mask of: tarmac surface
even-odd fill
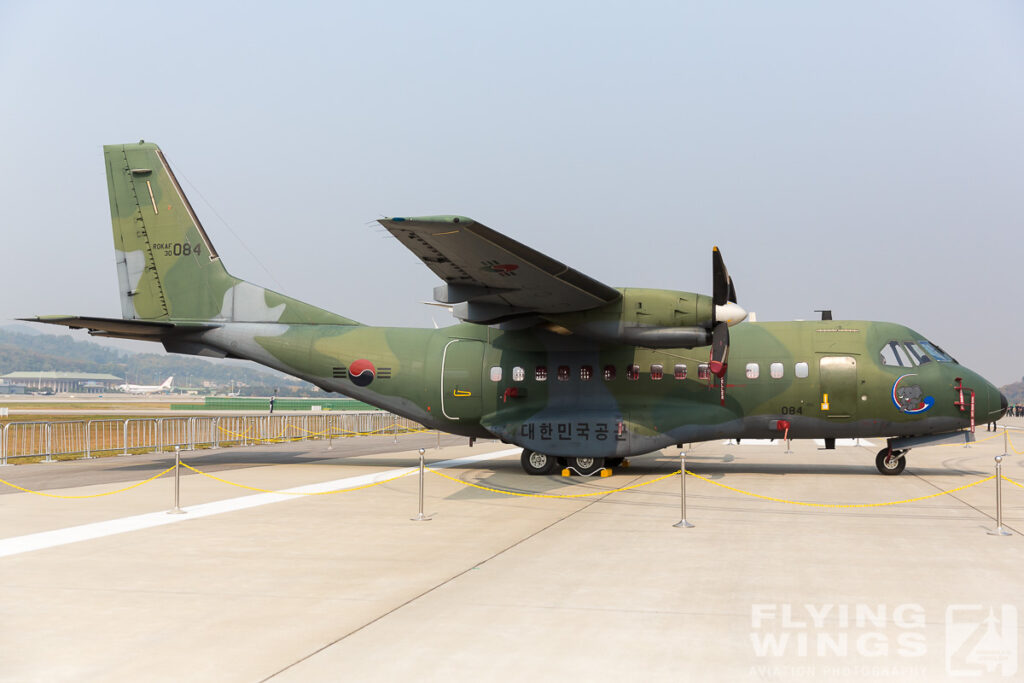
[[[1005,440],[981,427],[977,444],[913,449],[904,474],[889,478],[876,473],[873,460],[883,441],[822,450],[812,441],[785,443],[703,443],[687,448],[687,510],[693,528],[674,528],[681,517],[678,449],[642,456],[609,477],[529,477],[520,471],[518,451],[503,444],[449,439],[436,451],[434,434],[379,437],[285,444],[183,453],[182,461],[222,479],[258,489],[321,495],[287,495],[244,489],[185,470],[180,483],[183,515],[169,515],[175,482],[170,474],[112,496],[58,499],[17,491],[0,496],[0,681],[127,680],[139,681],[660,680],[1007,680],[1021,680],[1024,534],[1024,488],[1002,481],[1003,521],[1010,536],[995,536],[995,479],[948,494],[895,505],[839,508],[798,505],[745,495],[722,485],[788,501],[840,504],[879,503],[926,497],[990,477]],[[0,468],[0,479],[54,496],[92,496],[144,481],[173,464],[172,453]],[[1024,431],[1012,431],[1003,474],[1024,485]],[[415,521],[419,481],[412,469],[420,446],[428,448],[425,503],[430,522]],[[578,498],[512,496],[467,486],[466,482],[508,491],[561,495],[597,494]],[[379,485],[336,494],[329,491],[383,480]]]

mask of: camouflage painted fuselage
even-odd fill
[[[1002,415],[999,392],[980,376],[955,362],[930,362],[911,368],[882,366],[877,350],[890,340],[920,340],[924,337],[899,324],[859,321],[744,323],[735,328],[724,396],[718,378],[700,371],[709,349],[651,349],[599,344],[540,330],[508,331],[466,323],[438,330],[324,325],[228,325],[200,334],[201,342],[306,379],[327,390],[343,393],[448,432],[477,437],[493,436],[548,455],[609,457],[642,454],[673,444],[724,438],[781,438],[788,421],[790,438],[909,436],[950,432],[970,426],[970,407],[962,404],[956,381],[976,392],[976,419],[980,422]],[[917,413],[894,397],[897,381],[934,400],[926,410]],[[807,376],[796,377],[796,363],[806,363]],[[637,379],[631,379],[630,366],[638,366]]]

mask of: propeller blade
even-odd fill
[[[713,305],[723,305],[727,303],[730,290],[729,284],[730,280],[723,258],[719,249],[716,245],[713,249]]]
[[[729,277],[728,286],[728,302],[738,303],[735,286],[733,281],[731,277]]]
[[[720,322],[715,325],[712,332],[712,339],[711,352],[709,366],[711,373],[720,378],[724,376],[727,366],[729,347],[729,325],[725,322]]]

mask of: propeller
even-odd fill
[[[726,267],[721,253],[717,246],[713,248],[713,301],[712,340],[709,367],[711,373],[722,379],[727,369],[729,346],[729,326],[742,322],[747,316],[747,312],[737,304],[735,287]],[[723,384],[723,401],[724,399],[724,382]]]

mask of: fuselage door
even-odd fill
[[[820,373],[821,413],[828,418],[849,418],[855,415],[857,403],[857,370],[855,358],[846,356],[825,356],[820,359],[819,365]]]
[[[482,384],[484,344],[480,341],[464,339],[452,339],[445,345],[442,358],[441,405],[443,417],[453,420],[476,420],[481,416],[482,408],[481,388]]]

